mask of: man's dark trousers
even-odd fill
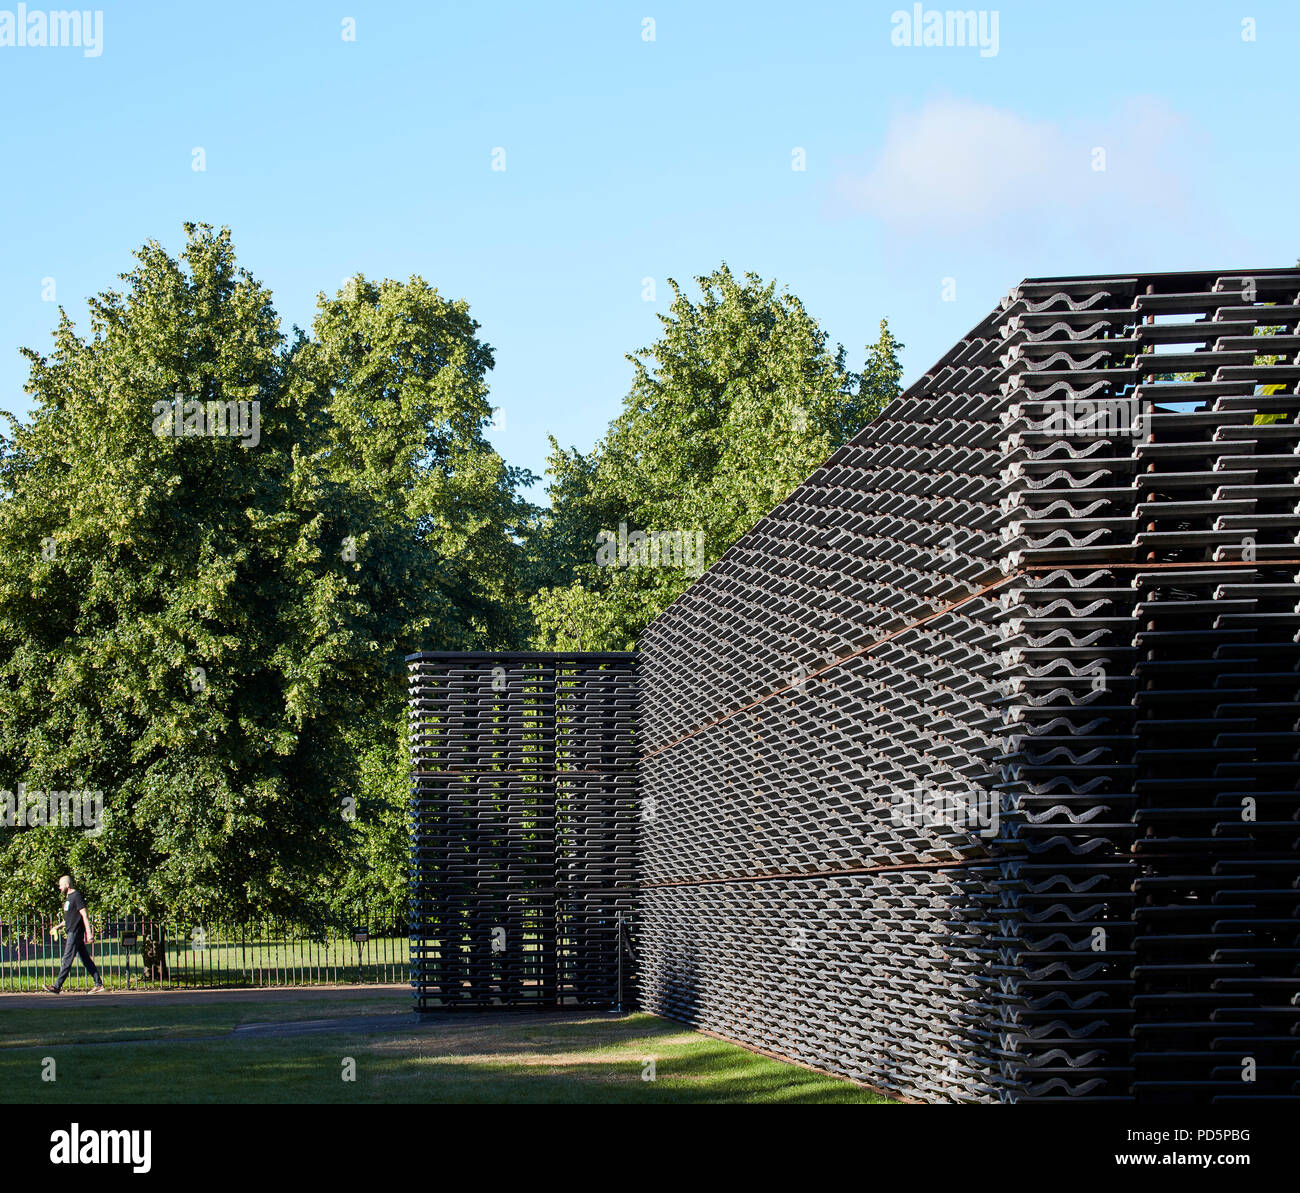
[[[94,980],[96,985],[102,984],[102,980],[86,944],[83,931],[75,931],[68,934],[59,973],[54,983],[55,990],[60,989],[70,973],[75,958],[79,956],[83,964]]]

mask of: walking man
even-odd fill
[[[65,919],[66,942],[60,971],[53,985],[45,985],[44,990],[57,994],[69,975],[75,958],[79,956],[84,966],[96,982],[91,993],[103,992],[104,987],[100,974],[91,956],[88,947],[94,940],[83,897],[72,886],[70,877],[66,875],[59,878],[59,889],[64,898],[63,908]],[[57,936],[57,925],[51,931],[51,936]]]

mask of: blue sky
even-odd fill
[[[372,277],[421,275],[446,295],[467,298],[497,356],[491,397],[503,413],[490,437],[510,462],[543,471],[547,434],[587,449],[617,411],[632,374],[623,355],[654,340],[672,276],[683,282],[726,262],[787,284],[856,362],[884,316],[903,341],[907,380],[917,377],[1025,275],[1291,265],[1300,254],[1295,120],[1300,7],[1292,3],[1000,3],[997,48],[893,45],[899,3],[425,3],[105,3],[101,51],[0,45],[0,147],[4,168],[0,254],[0,408],[27,411],[20,344],[45,349],[58,314],[45,285],[84,328],[85,297],[115,284],[136,246],[153,237],[177,253],[185,220],[231,226],[241,262],[272,289],[285,326],[310,324],[316,294],[359,270]],[[643,278],[656,279],[656,301],[643,300]],[[343,40],[343,19],[355,19],[356,41]],[[505,149],[505,171],[491,169],[495,148]],[[207,170],[191,168],[201,146]]]

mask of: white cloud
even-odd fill
[[[1089,240],[1101,239],[1142,216],[1184,208],[1189,199],[1189,180],[1195,174],[1186,126],[1162,101],[1139,97],[1104,119],[1069,126],[1029,119],[1013,111],[963,100],[939,99],[893,118],[879,152],[864,170],[844,170],[835,183],[840,206],[877,217],[899,235],[976,232],[993,241],[1012,238],[1019,243],[1064,230]],[[1105,171],[1094,170],[1094,149],[1105,151]]]

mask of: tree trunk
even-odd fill
[[[153,919],[145,921],[141,932],[142,980],[149,983],[163,983],[169,981],[169,971],[166,954],[164,925]]]

